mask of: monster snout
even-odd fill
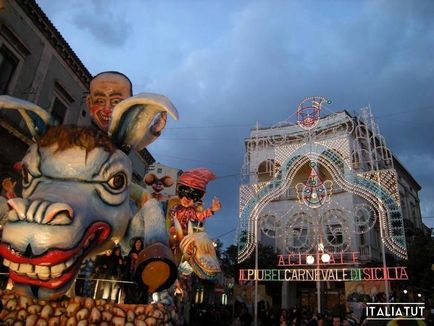
[[[12,209],[9,213],[8,218],[8,222],[13,222],[22,221],[32,223],[54,225],[67,225],[73,223],[73,210],[69,204],[57,202],[52,202],[44,200],[35,200],[29,201],[28,199],[20,198],[16,198],[8,200],[8,204]]]

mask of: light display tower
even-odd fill
[[[269,128],[252,130],[251,137],[246,140],[246,157],[242,172],[242,184],[240,188],[240,209],[238,235],[239,262],[245,261],[254,251],[259,241],[270,237],[283,254],[306,254],[320,250],[324,253],[333,254],[358,249],[360,238],[372,231],[379,231],[381,242],[381,259],[385,265],[385,249],[400,259],[407,259],[407,254],[403,221],[401,212],[396,172],[393,165],[393,157],[378,129],[369,108],[362,109],[359,117],[353,117],[345,111],[321,116],[322,112],[330,102],[325,97],[313,96],[302,101],[296,111],[297,122],[283,121]]]

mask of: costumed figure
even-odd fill
[[[175,218],[180,224],[184,233],[187,234],[188,226],[188,222],[191,221],[197,228],[201,228],[205,219],[211,216],[216,212],[220,210],[221,206],[220,202],[217,198],[213,198],[212,203],[210,208],[204,209],[202,201],[206,191],[206,187],[208,183],[216,178],[213,172],[205,168],[198,168],[186,171],[181,174],[178,180],[176,194],[177,192],[177,197],[173,198],[169,201],[169,210],[171,226],[170,229],[171,236],[176,235],[174,222]]]
[[[193,272],[201,278],[206,279],[214,279],[221,270],[216,255],[215,249],[213,243],[204,230],[203,225],[204,220],[220,210],[221,206],[220,202],[216,197],[212,201],[211,207],[206,209],[203,207],[202,200],[205,194],[208,182],[215,179],[215,175],[209,170],[205,168],[196,168],[182,173],[178,179],[177,188],[177,196],[169,201],[168,210],[169,220],[170,224],[171,246],[175,254],[176,259],[179,263],[179,272],[187,275]]]
[[[174,184],[174,180],[171,176],[167,176],[159,177],[152,173],[150,173],[145,176],[143,181],[146,185],[151,186],[153,191],[151,195],[153,195],[151,196],[159,201],[163,201],[168,199],[167,198],[162,192],[165,188],[170,187]]]

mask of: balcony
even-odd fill
[[[359,260],[364,262],[369,261],[372,259],[371,247],[369,246],[360,246],[359,249]]]

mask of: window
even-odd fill
[[[12,77],[15,71],[19,61],[4,45],[0,49],[0,94],[7,94],[8,88]]]
[[[51,109],[51,114],[54,121],[55,125],[59,125],[64,123],[68,108],[74,103],[74,99],[65,88],[60,81],[56,80],[54,83],[53,99]]]
[[[326,225],[326,233],[325,231],[326,236],[326,240],[328,244],[334,247],[339,246],[343,244],[343,233],[342,226],[339,224],[334,224],[332,225]]]
[[[274,176],[274,175],[280,168],[280,164],[272,159],[268,159],[260,163],[258,167],[257,173],[259,182],[267,182],[271,180]]]
[[[366,244],[365,234],[361,233],[363,234],[358,235],[360,236],[360,246],[365,246]]]
[[[55,125],[61,125],[63,122],[66,114],[67,106],[60,100],[56,97],[55,97],[52,108],[51,113]]]

